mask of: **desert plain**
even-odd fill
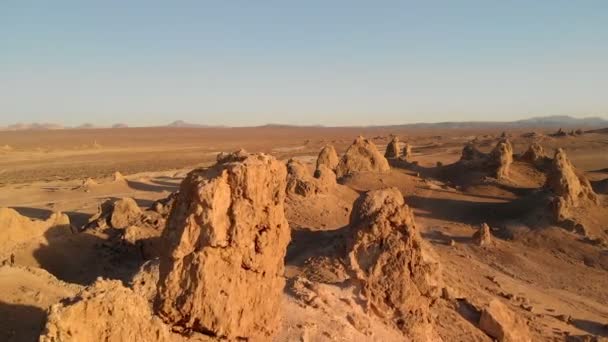
[[[270,126],[244,128],[132,128],[14,131],[0,133],[0,341],[237,341],[599,341],[608,339],[608,130],[596,129],[566,130],[557,134],[555,127],[408,128],[398,127],[298,127]]]

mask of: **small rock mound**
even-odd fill
[[[362,293],[370,309],[392,325],[414,340],[426,341],[435,340],[436,335],[432,326],[432,320],[429,310],[429,305],[434,299],[439,297],[441,292],[441,282],[440,267],[434,252],[423,240],[415,224],[412,211],[404,202],[403,195],[395,188],[367,192],[355,210],[356,221],[352,238],[348,245],[350,265],[360,283]]]
[[[554,219],[559,223],[570,220],[575,216],[577,207],[593,204],[598,205],[600,200],[593,190],[589,180],[578,171],[575,168],[569,160],[564,150],[560,148],[556,152],[552,163],[547,175],[546,187],[552,191],[555,196],[553,200],[553,210]]]
[[[389,143],[386,148],[386,149],[385,153],[383,157],[391,159],[398,158],[401,156],[402,152],[401,144],[398,137],[395,136]]]
[[[521,160],[527,162],[534,164],[538,163],[540,161],[544,160],[546,157],[544,150],[544,148],[539,143],[535,142],[534,141],[524,153],[521,157]]]
[[[523,318],[517,315],[496,298],[489,303],[489,305],[482,311],[479,323],[480,329],[490,336],[501,342],[531,342],[532,340],[529,329]]]
[[[141,221],[142,217],[142,212],[134,199],[126,197],[115,201],[112,200],[108,200],[104,202],[99,206],[97,214],[92,217],[91,218],[85,228],[99,228],[104,229],[110,227],[118,229],[124,229]]]
[[[86,178],[85,181],[84,179],[81,185],[81,188],[87,189],[99,185],[94,179],[90,178]]]
[[[159,315],[174,327],[197,331],[217,338],[269,340],[279,326],[282,295],[285,282],[283,277],[286,248],[290,240],[290,228],[284,213],[284,204],[287,172],[285,165],[269,155],[257,154],[237,158],[227,157],[210,169],[197,169],[189,173],[181,185],[179,194],[162,237],[165,248],[161,257],[158,293],[156,300]]]
[[[486,223],[483,223],[480,227],[478,231],[473,234],[472,239],[473,241],[476,245],[481,246],[488,246],[492,244],[492,236],[490,228]]]
[[[513,162],[513,148],[510,142],[506,139],[501,139],[492,151],[489,156],[489,162],[494,169],[495,178],[499,179],[508,178],[510,170],[510,167]]]
[[[302,196],[307,197],[322,193],[326,193],[337,184],[335,173],[324,164],[319,165],[319,167],[315,172],[315,177],[311,176],[309,169],[299,161],[294,159],[290,159],[287,164],[287,191],[288,195],[295,194]]]
[[[335,149],[333,145],[325,145],[321,150],[318,156],[316,164],[317,171],[321,165],[324,165],[331,170],[335,170],[339,162],[339,158],[338,157]]]
[[[390,167],[386,158],[380,154],[374,143],[360,136],[353,143],[348,149],[340,161],[336,169],[336,174],[338,178],[360,172],[379,172],[381,173],[390,171]]]
[[[69,341],[91,342],[102,341],[169,341],[171,334],[169,328],[157,317],[153,316],[150,307],[143,298],[124,286],[118,280],[97,280],[92,286],[88,287],[71,300],[58,304],[53,305],[50,309],[47,323],[39,341],[44,342]]]

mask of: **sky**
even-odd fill
[[[177,120],[213,125],[246,126],[270,123],[341,125],[370,125],[472,120],[505,121],[545,115],[600,116],[608,119],[608,1],[523,0],[401,1],[314,0],[300,1],[245,0],[207,1],[124,1],[0,0],[0,126],[20,122],[52,122],[66,125],[127,123],[134,126],[161,125]]]

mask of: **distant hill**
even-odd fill
[[[598,117],[575,118],[561,115],[555,116],[535,117],[527,119],[512,121],[456,121],[433,123],[419,123],[396,125],[377,125],[368,127],[387,128],[421,128],[450,129],[501,128],[505,129],[514,128],[546,128],[555,129],[559,128],[568,129],[575,129],[579,128],[590,129],[608,128],[608,120]],[[0,131],[3,130],[17,131],[24,130],[45,130],[68,129],[69,127],[48,123],[31,123],[29,124],[20,123],[4,127],[0,127]],[[181,120],[177,120],[163,127],[180,128],[218,128],[227,126],[214,126],[192,123]],[[284,124],[267,124],[256,127],[265,128],[279,128],[300,127],[321,128],[326,126],[318,125],[308,125],[304,126]],[[87,123],[73,128],[80,129],[101,128],[90,123]],[[126,124],[119,123],[112,126],[112,128],[128,128]],[[362,127],[360,126],[349,126],[352,127]]]
[[[16,131],[27,130],[55,130],[64,129],[64,127],[60,125],[56,124],[46,123],[31,123],[27,124],[23,123],[19,123],[11,125],[4,127],[3,126],[2,130]]]

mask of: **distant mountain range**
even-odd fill
[[[427,123],[417,123],[398,125],[378,125],[372,127],[418,128],[436,128],[440,129],[461,128],[481,128],[492,127],[517,128],[608,128],[608,120],[600,117],[577,118],[561,115],[555,116],[535,117],[521,120],[500,122],[494,121],[474,121]],[[68,127],[60,125],[48,123],[31,123],[29,124],[20,123],[4,127],[0,127],[0,131],[42,130],[111,128],[108,127],[96,126],[90,123],[74,127]],[[186,122],[182,120],[177,120],[165,126],[158,127],[185,128],[194,128],[227,127],[225,126],[212,126]],[[268,124],[257,127],[277,128],[292,127],[302,127],[300,126],[281,124]],[[126,124],[119,123],[111,126],[113,128],[128,128]],[[309,125],[308,127],[325,127],[320,125]]]

